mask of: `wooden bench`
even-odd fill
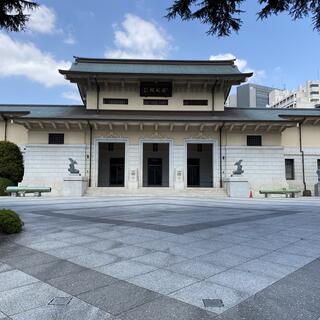
[[[287,199],[290,195],[293,199],[294,198],[296,194],[301,193],[301,191],[299,190],[294,189],[290,189],[282,188],[284,189],[279,189],[261,190],[259,192],[260,194],[264,194],[266,199],[270,194],[285,194]]]
[[[6,192],[10,194],[12,195],[10,196],[25,196],[26,193],[34,193],[34,196],[36,196],[40,197],[42,193],[47,193],[51,192],[51,188],[49,187],[36,187],[18,186],[10,186],[6,188]]]

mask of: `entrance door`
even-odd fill
[[[200,159],[190,158],[187,161],[187,183],[188,187],[199,187],[200,185]]]
[[[98,187],[124,187],[125,183],[125,143],[113,143],[99,142],[98,169]]]
[[[160,158],[148,158],[148,185],[151,186],[161,186],[162,184],[162,159]]]
[[[123,186],[124,184],[124,158],[110,158],[110,175],[109,173],[110,181],[110,186]]]

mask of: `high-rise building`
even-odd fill
[[[320,108],[320,80],[310,80],[305,82],[305,84],[300,86],[297,90],[292,91],[286,90],[279,90],[277,89],[271,92],[269,96],[270,103],[270,107],[275,108]]]
[[[237,107],[237,96],[236,94],[233,94],[229,95],[226,101],[225,106],[228,107],[233,107],[233,108]]]
[[[276,89],[274,88],[265,86],[251,83],[248,83],[237,87],[237,107],[244,108],[251,107],[262,108],[266,108],[269,103],[269,93],[274,90]]]

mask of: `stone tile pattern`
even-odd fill
[[[272,200],[252,202],[172,198],[124,198],[95,199],[53,200],[15,199],[11,207],[21,213],[26,223],[25,231],[18,235],[0,238],[0,276],[7,273],[14,280],[3,285],[4,293],[8,293],[2,302],[0,295],[0,310],[6,316],[19,319],[41,319],[42,314],[48,319],[74,319],[82,313],[89,319],[111,319],[115,317],[124,319],[210,319],[217,316],[230,317],[227,313],[265,291],[278,284],[281,280],[320,256],[320,240],[318,207],[311,200],[302,204],[293,199],[290,204]],[[46,300],[55,296],[73,296],[69,307],[59,311],[55,308],[48,308]],[[310,303],[299,312],[307,319],[318,314],[312,307],[318,301],[309,295]],[[204,307],[202,299],[223,299],[224,307]],[[10,299],[24,299],[13,311],[8,307]],[[32,292],[37,289],[49,291],[45,299]],[[295,290],[289,286],[286,290]],[[285,289],[279,291],[283,295]],[[30,298],[22,298],[27,294]]]

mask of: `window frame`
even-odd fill
[[[63,133],[48,133],[48,144],[53,145],[61,145],[65,144],[65,134]],[[62,140],[59,141],[59,139],[60,139]],[[55,140],[56,138],[57,140]]]
[[[103,104],[108,105],[128,105],[129,103],[128,98],[103,98]]]
[[[290,180],[289,181],[295,180],[295,159],[291,158],[286,158],[285,161],[285,176],[286,180]],[[290,177],[287,173],[287,167],[290,162],[291,170],[291,174]]]
[[[184,99],[183,101],[183,105],[186,106],[208,106],[208,99]]]
[[[143,99],[143,105],[152,106],[160,105],[167,106],[169,105],[169,103],[168,99]]]
[[[261,147],[262,145],[262,135],[248,135],[246,136],[247,138],[247,146],[252,147]],[[252,142],[254,140],[251,140],[251,143],[250,140],[251,139],[254,139],[255,138],[259,138],[259,140],[260,140],[258,144],[256,144]]]

